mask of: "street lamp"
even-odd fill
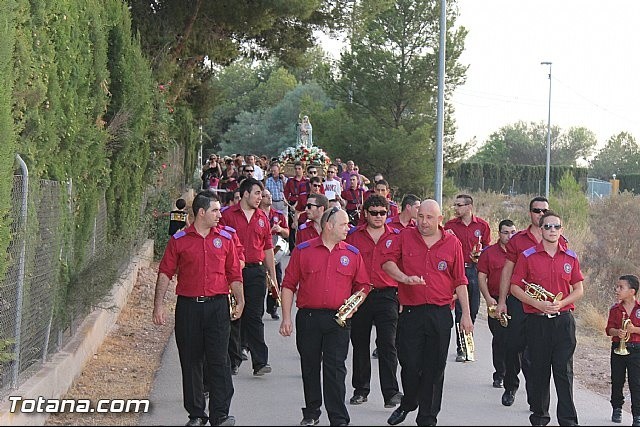
[[[550,124],[551,112],[551,70],[552,62],[545,61],[540,64],[549,66],[549,86],[548,109],[548,122],[547,133],[546,156],[546,162],[545,185],[545,197],[549,199],[550,179],[550,164],[551,142]]]

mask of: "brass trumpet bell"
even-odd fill
[[[499,317],[497,314],[497,305],[490,305],[492,306],[487,306],[488,316],[495,319],[499,320],[501,326],[503,327],[507,327],[509,319],[511,319],[511,316],[506,313],[501,313]]]
[[[625,336],[622,340],[621,338],[618,348],[614,349],[613,352],[618,355],[625,356],[631,354],[626,347],[626,342],[628,342],[630,338],[630,332],[628,331],[628,327],[631,322],[630,318],[623,319],[621,330],[625,331]]]
[[[357,292],[349,297],[345,302],[338,310],[335,316],[336,322],[342,327],[346,327],[346,321],[350,316],[365,299],[365,295],[361,292]]]
[[[560,301],[563,297],[562,291],[555,295],[547,290],[543,287],[537,284],[527,282],[523,279],[522,281],[525,285],[525,293],[529,296],[539,301],[547,301],[556,302]]]

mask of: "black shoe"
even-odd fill
[[[368,401],[368,398],[365,396],[354,394],[350,399],[350,401],[349,401],[351,405],[358,405],[364,403]]]
[[[184,425],[187,426],[206,426],[208,420],[205,418],[201,418],[197,417],[195,418],[190,418],[188,422]]]
[[[274,320],[279,320],[280,318],[279,313],[278,315],[277,310],[274,310],[271,314],[271,318]]]
[[[392,408],[396,406],[401,403],[403,397],[403,393],[399,392],[397,392],[387,401],[385,402],[384,407],[387,408]]]
[[[457,355],[455,361],[458,362],[465,362],[466,360],[466,358],[462,352],[457,352]]]
[[[401,408],[396,408],[393,412],[389,418],[388,417],[387,423],[390,425],[396,425],[402,423],[406,418],[409,412],[410,411],[406,411]]]
[[[262,376],[264,375],[272,372],[272,369],[269,364],[266,364],[260,367],[261,368],[254,369],[253,374],[255,376]]]
[[[231,374],[233,375],[237,375],[239,371],[239,367],[237,366],[232,366],[231,369]]]
[[[318,424],[319,422],[319,418],[303,418],[303,419],[300,423],[301,426],[313,426]]]
[[[506,406],[510,406],[514,403],[515,397],[515,391],[506,390],[505,391],[502,396],[502,405]]]
[[[497,379],[493,381],[493,387],[496,388],[502,388],[503,386],[503,380],[499,379]]]
[[[622,408],[614,408],[612,414],[611,421],[615,423],[621,423],[622,421]]]
[[[249,351],[245,348],[243,348],[241,352],[241,359],[244,360],[248,360],[249,355]]]
[[[632,426],[640,426],[640,416],[633,416]]]
[[[372,353],[372,358],[378,358],[378,350],[379,349],[375,348]]]

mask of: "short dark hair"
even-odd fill
[[[311,199],[315,199],[317,205],[324,207],[325,210],[328,209],[328,205],[329,203],[328,199],[325,195],[318,193],[313,193],[308,196],[307,200]]]
[[[623,275],[619,277],[619,280],[623,280],[627,282],[629,284],[629,288],[635,290],[637,296],[640,286],[640,282],[639,278],[635,275],[630,274],[628,275]]]
[[[506,227],[510,227],[515,225],[512,220],[508,219],[503,219],[499,224],[498,231],[501,231],[503,226]]]
[[[547,198],[543,196],[537,196],[532,199],[531,200],[529,204],[529,211],[531,211],[533,203],[538,202],[545,202],[548,204],[549,202]]]
[[[322,184],[322,179],[318,176],[313,176],[315,177],[311,177],[309,181],[311,183],[309,184],[318,183]]]
[[[239,188],[240,196],[243,197],[246,191],[250,193],[253,186],[255,185],[259,187],[261,191],[264,190],[264,186],[261,181],[259,181],[253,177],[249,177],[249,178],[244,179],[241,183]]]
[[[465,199],[466,203],[472,205],[473,205],[473,197],[467,194],[460,194],[455,197],[456,199],[460,198]]]
[[[294,163],[294,167],[299,167],[297,166],[303,167],[303,163],[301,161],[297,161]]]
[[[383,185],[386,186],[387,189],[389,189],[389,184],[385,179],[381,179],[375,182],[375,186],[379,185]]]
[[[388,212],[389,208],[389,203],[386,197],[381,196],[377,194],[371,194],[364,202],[363,208],[366,212],[370,207],[384,207]]]
[[[186,206],[186,202],[184,199],[180,198],[176,200],[176,207],[179,209],[184,209]]]
[[[415,195],[413,194],[408,194],[403,197],[401,204],[402,202],[402,210],[405,210],[407,205],[411,206],[416,202],[421,200]]]
[[[556,217],[560,219],[562,222],[562,219],[559,214],[555,213],[554,211],[548,210],[548,211],[544,213],[541,217],[539,221],[539,226],[542,227],[544,223],[544,219],[548,217]]]
[[[224,203],[227,205],[233,201],[235,192],[230,191],[228,192],[223,193],[224,195]]]
[[[204,209],[206,211],[210,206],[211,202],[219,201],[218,197],[215,193],[208,190],[206,190],[198,193],[195,197],[192,204],[192,208],[195,216],[197,216],[200,209]]]

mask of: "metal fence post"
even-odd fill
[[[25,163],[17,153],[16,156],[23,174],[23,196],[20,216],[21,218],[21,241],[20,258],[18,264],[16,308],[15,341],[15,356],[13,364],[12,379],[11,388],[17,388],[20,367],[21,341],[21,331],[23,308],[23,299],[25,272],[26,254],[26,241],[28,197],[28,169]]]

